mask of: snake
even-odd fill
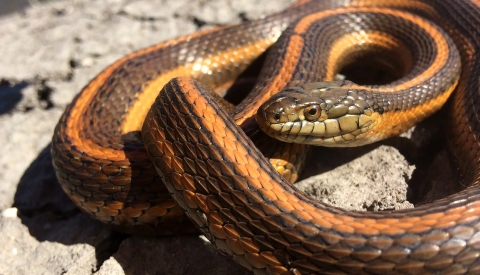
[[[91,217],[113,228],[132,233],[164,235],[201,232],[223,253],[254,274],[480,274],[480,165],[479,160],[480,112],[479,108],[480,40],[480,2],[476,0],[384,0],[300,0],[284,11],[237,25],[217,27],[164,42],[127,55],[109,66],[86,85],[66,109],[55,129],[51,148],[53,163],[59,183],[72,201]],[[270,143],[273,137],[280,140],[280,148],[290,148],[291,153],[274,152],[273,158],[293,165],[304,158],[296,155],[309,145],[336,146],[358,146],[399,134],[440,108],[447,101],[447,116],[443,116],[449,152],[463,191],[429,204],[397,211],[367,212],[349,211],[324,204],[307,196],[285,179],[298,171],[275,167],[247,134],[253,133]],[[268,48],[268,54],[253,90],[231,111],[210,91],[222,86],[229,86]],[[378,85],[359,84],[334,78],[341,69],[359,61],[382,67],[396,75],[394,82]]]

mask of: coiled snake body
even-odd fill
[[[480,2],[444,0],[430,1],[343,1],[301,0],[283,12],[239,25],[208,30],[162,43],[128,55],[108,67],[88,84],[67,108],[54,133],[52,145],[53,163],[63,189],[86,213],[105,223],[128,232],[154,234],[188,233],[194,230],[183,211],[219,250],[256,274],[480,274],[480,242],[479,131],[480,45]],[[407,210],[376,213],[352,212],[331,207],[310,199],[285,180],[265,158],[239,126],[247,131],[257,122],[269,135],[288,141],[314,144],[346,146],[369,143],[401,132],[439,108],[447,99],[455,87],[447,117],[448,140],[461,182],[467,187],[459,193],[431,204]],[[328,83],[341,68],[372,52],[387,56],[397,55],[398,80],[382,86],[360,86],[346,81]],[[271,50],[253,92],[229,115],[206,90],[232,82],[244,69],[276,40],[288,25],[290,26]],[[301,151],[302,145],[281,145],[292,151]]]

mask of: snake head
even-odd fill
[[[306,84],[300,87],[286,88],[266,101],[257,111],[256,120],[262,130],[270,136],[283,141],[288,142],[327,146],[356,146],[370,142],[363,139],[364,134],[374,125],[377,118],[383,111],[367,92],[349,81],[339,82],[318,82]]]

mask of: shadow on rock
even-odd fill
[[[18,215],[24,225],[28,227],[31,236],[35,237],[40,242],[47,241],[60,243],[66,245],[70,245],[82,243],[91,245],[95,247],[96,256],[97,262],[102,262],[109,257],[117,250],[120,242],[127,237],[122,234],[110,231],[86,216],[73,204],[60,187],[57,181],[51,160],[50,145],[48,145],[31,164],[22,177],[18,186],[14,199],[14,207],[17,207],[19,211]]]
[[[18,186],[14,199],[14,206],[19,209],[18,215],[24,225],[28,227],[30,234],[40,242],[46,241],[60,243],[68,246],[78,244],[86,244],[94,246],[96,270],[102,269],[108,274],[116,274],[122,271],[127,274],[245,274],[245,270],[216,251],[213,245],[197,236],[147,237],[127,235],[110,230],[88,217],[75,206],[63,191],[57,181],[52,163],[50,149],[51,145],[48,145],[31,164],[22,177]],[[111,256],[119,265],[113,265],[120,269],[109,270],[110,265],[102,266]],[[60,248],[56,253],[67,253]],[[83,253],[92,253],[86,249]]]
[[[4,80],[0,80],[0,115],[7,113],[14,109],[23,97],[22,90],[29,85],[27,82],[21,82],[17,84],[12,84],[9,82]]]
[[[358,147],[336,148],[332,148],[317,146],[312,146],[311,158],[310,162],[312,162],[306,166],[304,171],[299,179],[299,181],[307,178],[313,176],[327,172],[332,170],[338,167],[348,163],[355,159],[360,157],[374,150],[379,147],[382,143],[376,143]]]
[[[416,168],[409,182],[409,200],[417,206],[435,201],[461,191],[464,187],[459,184],[458,178],[454,171],[448,149],[446,137],[445,116],[447,118],[448,104],[416,126],[408,143],[396,146],[407,159],[415,164]],[[408,158],[413,156],[413,162]]]

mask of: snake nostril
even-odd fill
[[[276,113],[276,115],[275,113],[273,117],[275,121],[276,119],[277,123],[279,121],[281,116],[279,115],[281,114]]]

